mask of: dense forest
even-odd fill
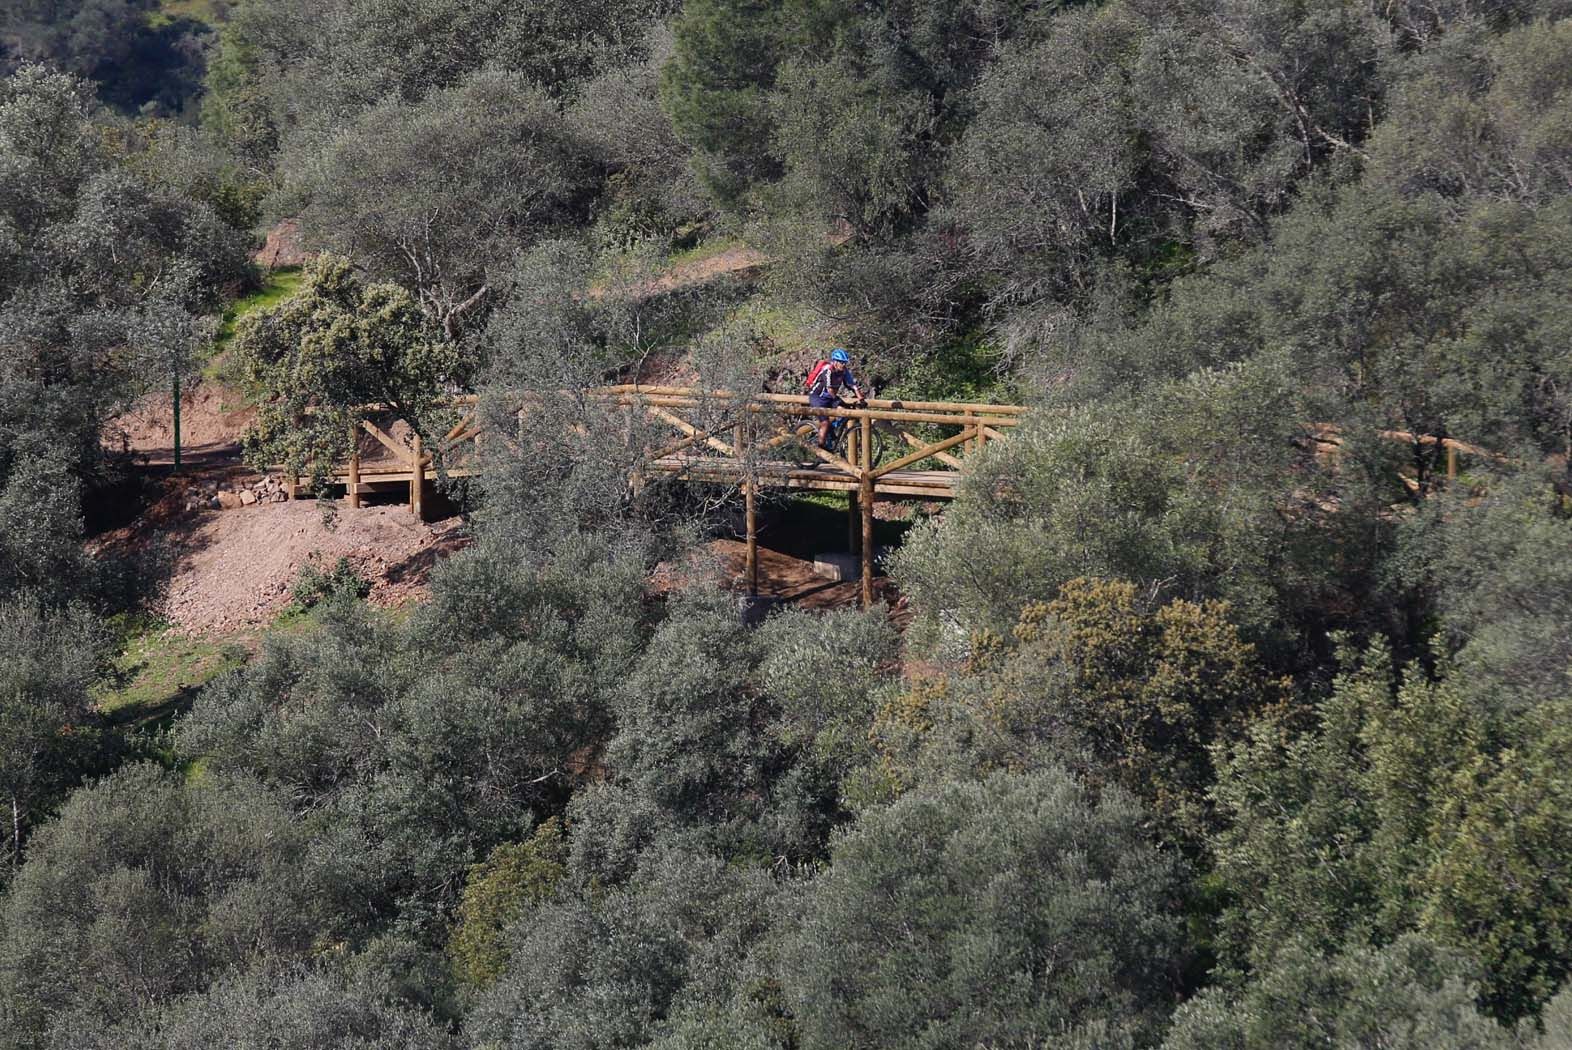
[[[10,0],[0,23],[0,797],[0,1047],[769,1048],[1550,1050],[1572,1044],[1572,1],[1550,0]],[[458,390],[516,439],[487,446],[483,477],[453,485],[473,542],[440,565],[428,601],[397,617],[367,605],[355,583],[324,576],[311,629],[280,631],[152,730],[115,722],[94,704],[126,625],[157,599],[161,559],[108,556],[90,540],[136,467],[104,437],[110,419],[208,361],[225,307],[263,279],[252,253],[281,219],[316,253],[293,296],[240,322],[224,353],[260,409],[248,454],[305,471],[342,451],[357,405],[384,402],[439,436]],[[629,489],[627,455],[573,394],[665,359],[706,383],[758,385],[837,345],[900,396],[1024,402],[1026,421],[967,472],[954,505],[917,522],[884,563],[910,612],[782,610],[751,626],[718,586],[656,587],[655,570],[688,559],[726,511],[674,484]],[[675,260],[744,244],[769,261],[756,272],[641,294]],[[519,391],[555,391],[544,411],[520,415]]]

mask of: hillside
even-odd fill
[[[0,1049],[941,1050],[1559,1050],[1572,1031],[1572,8],[1566,0],[735,2],[731,0],[74,0],[0,5],[0,813]]]

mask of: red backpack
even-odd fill
[[[830,362],[826,359],[820,359],[809,369],[805,382],[805,392],[811,393],[821,373],[829,366]]]

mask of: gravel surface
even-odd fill
[[[224,634],[265,624],[291,602],[290,591],[302,568],[313,561],[325,571],[341,556],[347,557],[362,575],[373,582],[372,603],[399,606],[424,594],[430,569],[440,556],[462,545],[457,519],[433,526],[418,522],[403,506],[377,506],[353,510],[340,507],[330,528],[314,500],[254,506],[235,511],[205,512],[185,518],[160,536],[173,550],[173,572],[159,610],[177,628],[188,633]]]

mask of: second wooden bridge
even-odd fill
[[[872,603],[874,570],[873,521],[876,502],[891,499],[952,500],[967,460],[1008,435],[1025,411],[1023,407],[975,403],[873,399],[855,406],[815,409],[804,395],[763,393],[747,394],[673,386],[618,385],[576,392],[575,396],[640,420],[641,454],[629,482],[636,486],[660,475],[685,482],[741,488],[744,497],[747,535],[747,577],[750,593],[757,589],[757,498],[762,489],[845,492],[849,498],[851,547],[861,555],[861,592],[864,606]],[[336,466],[326,481],[344,486],[347,502],[358,507],[363,495],[408,485],[411,512],[421,515],[427,483],[440,471],[448,477],[475,476],[481,469],[475,449],[488,435],[474,397],[454,398],[461,417],[434,449],[424,448],[418,433],[401,439],[368,417],[358,427],[375,440],[370,457],[363,452],[358,431],[349,462]],[[817,446],[817,426],[828,417],[836,434],[830,451]]]

